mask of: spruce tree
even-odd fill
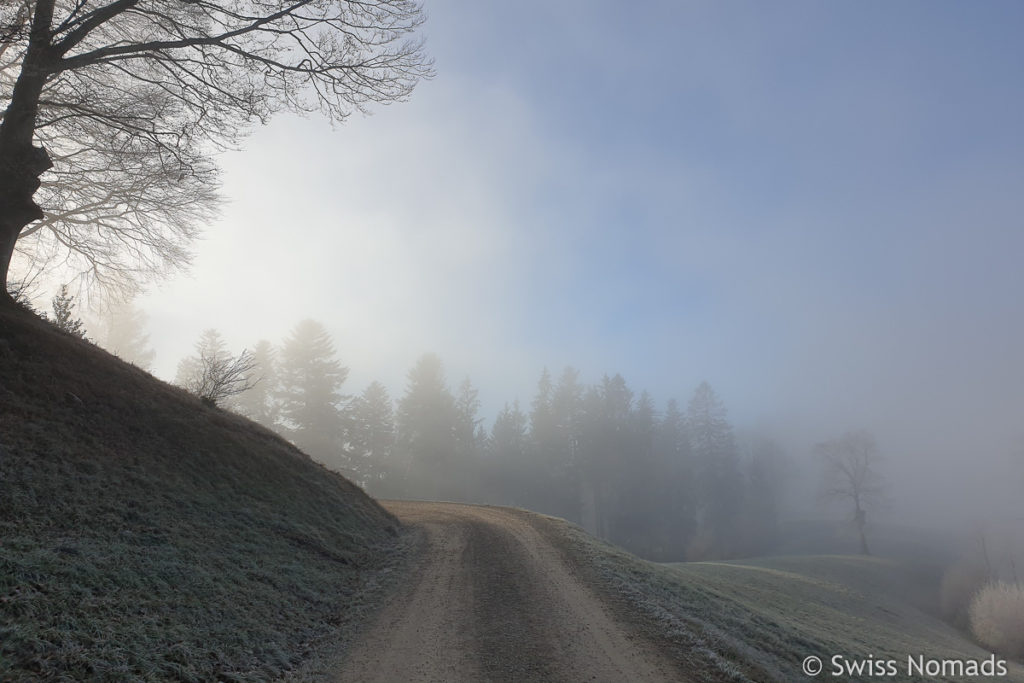
[[[462,494],[456,482],[457,416],[454,399],[446,383],[440,358],[434,354],[422,355],[408,375],[406,392],[398,404],[397,419],[398,438],[397,447],[416,495],[431,498],[452,498]]]
[[[656,525],[657,534],[651,558],[663,561],[683,561],[686,557],[686,550],[694,533],[696,503],[691,452],[684,417],[675,399],[670,399],[664,413],[655,430],[654,443],[654,461],[659,480],[653,493],[659,500],[659,521]]]
[[[182,359],[178,364],[174,383],[192,392],[201,381],[201,377],[203,373],[203,359],[220,362],[230,357],[227,347],[219,331],[213,328],[208,328],[202,332],[194,347],[195,351],[194,355]]]
[[[477,441],[477,432],[482,419],[477,416],[480,407],[479,392],[473,385],[471,381],[467,376],[460,385],[454,402],[456,421],[456,429],[457,453],[460,459],[467,461],[475,460],[480,454],[483,444]]]
[[[738,516],[743,504],[743,483],[738,464],[738,457],[734,434],[724,405],[707,382],[703,382],[697,388],[688,406],[687,427],[696,473],[698,492],[699,543],[693,549],[697,557],[727,557],[735,553]]]
[[[351,474],[351,462],[344,448],[346,433],[344,410],[347,397],[341,393],[341,388],[348,375],[348,369],[340,364],[330,335],[321,323],[308,319],[297,324],[282,346],[278,367],[278,399],[283,430],[296,446],[311,456],[332,467]]]
[[[379,382],[374,381],[358,396],[354,398],[350,405],[349,416],[349,445],[354,470],[358,473],[360,483],[373,493],[385,487],[384,480],[391,475],[390,471],[393,465],[392,456],[396,436],[393,405],[386,388]]]
[[[277,351],[268,340],[260,340],[253,349],[252,355],[255,366],[253,372],[255,382],[251,388],[238,396],[235,401],[235,409],[241,414],[270,429],[280,429],[280,407],[278,401],[279,387],[277,363]]]
[[[82,321],[74,316],[75,302],[75,297],[70,294],[67,285],[62,284],[58,293],[52,300],[53,322],[60,330],[81,338],[85,339],[85,330]]]
[[[123,360],[145,370],[149,370],[155,357],[155,351],[151,348],[150,338],[146,331],[147,315],[130,301],[110,308],[101,322],[99,344]]]

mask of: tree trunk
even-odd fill
[[[33,200],[33,195],[40,185],[39,176],[52,165],[46,152],[42,148],[29,146],[20,150],[0,144],[0,294],[4,298],[9,297],[7,286],[9,269],[15,246],[22,230],[33,221],[43,217],[43,212]]]
[[[855,513],[855,520],[857,524],[860,539],[861,551],[862,555],[871,555],[868,546],[865,533],[866,519],[866,513],[858,504]]]
[[[12,91],[9,105],[0,124],[0,283],[4,297],[8,299],[7,278],[15,244],[23,228],[44,215],[41,209],[32,198],[40,185],[40,176],[53,165],[47,152],[40,147],[33,146],[40,97],[47,79],[57,64],[57,59],[52,55],[50,27],[52,22],[54,0],[37,0],[29,41],[18,78]]]

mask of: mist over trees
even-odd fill
[[[489,426],[481,415],[480,391],[467,376],[453,392],[440,356],[423,353],[408,371],[403,392],[394,398],[382,382],[372,381],[361,391],[347,388],[349,372],[324,324],[309,319],[298,322],[278,345],[264,339],[239,356],[232,354],[217,329],[203,331],[193,355],[180,361],[176,382],[196,393],[209,368],[229,367],[242,356],[246,362],[243,385],[213,401],[281,434],[313,458],[347,476],[376,497],[444,500],[517,506],[568,519],[598,536],[643,556],[663,562],[772,554],[785,542],[783,519],[794,460],[775,439],[755,431],[737,435],[723,400],[707,381],[694,388],[684,408],[675,398],[659,406],[647,391],[635,392],[620,374],[605,375],[592,385],[584,384],[577,369],[567,366],[556,376],[542,368],[527,410],[517,399],[505,402]],[[854,432],[818,444],[813,451],[823,477],[820,492],[828,499],[838,498],[864,553],[868,551],[866,515],[882,491],[878,446],[868,432]]]
[[[382,383],[374,381],[357,394],[345,390],[348,374],[324,325],[305,319],[277,346],[263,339],[252,348],[252,376],[259,380],[224,405],[282,434],[314,458],[361,484],[373,495],[386,498],[415,498],[512,505],[567,518],[608,540],[647,557],[662,560],[722,558],[770,552],[778,541],[785,454],[777,443],[762,437],[739,446],[724,404],[707,382],[696,387],[684,413],[674,398],[661,409],[645,390],[636,394],[621,375],[605,375],[594,386],[581,383],[578,370],[568,366],[555,378],[548,369],[542,370],[527,412],[516,399],[505,403],[489,426],[480,415],[479,391],[467,377],[452,391],[440,356],[424,353],[408,371],[403,393],[394,399]],[[229,355],[216,330],[207,330],[197,346],[197,356],[181,361],[182,374],[204,353],[218,357]]]

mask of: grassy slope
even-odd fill
[[[58,332],[22,311],[0,306],[0,678],[98,678],[263,679],[280,675],[314,652],[322,639],[337,641],[373,602],[375,588],[390,571],[398,522],[351,483],[321,467],[272,433],[231,414],[202,406],[197,400],[88,344]]]
[[[906,656],[984,660],[990,655],[929,612],[937,597],[937,575],[902,561],[852,556],[780,557],[742,563],[697,563],[662,565],[644,561],[593,538],[574,525],[552,518],[545,518],[546,529],[589,580],[613,605],[620,616],[665,644],[700,680],[811,681],[800,671],[804,656],[817,655],[826,663],[822,680],[857,680],[831,677],[830,657],[838,653],[853,658],[896,659],[900,672],[906,671]],[[1024,681],[1024,667],[1012,663],[1006,681]],[[884,680],[907,680],[904,675]]]

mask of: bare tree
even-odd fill
[[[258,365],[253,354],[244,350],[237,356],[233,356],[229,353],[219,332],[212,328],[204,331],[196,345],[196,355],[182,360],[179,364],[175,383],[198,397],[207,405],[220,405],[227,399],[253,388],[259,380],[254,375]]]
[[[420,41],[409,38],[424,19],[419,3],[409,0],[133,0],[8,0],[0,9],[0,106],[6,105],[0,124],[0,278],[5,284],[17,241],[31,239],[19,248],[32,253],[48,250],[73,254],[73,261],[92,279],[108,286],[130,285],[189,261],[188,245],[202,222],[211,216],[216,202],[217,168],[208,155],[215,150],[236,147],[254,121],[264,122],[277,111],[321,112],[336,122],[371,103],[403,100],[419,80],[433,73]]]
[[[237,357],[220,357],[204,355],[200,357],[200,371],[185,388],[209,405],[218,405],[225,399],[253,388],[259,380],[251,375],[256,367],[253,355],[244,349]]]
[[[880,460],[877,445],[873,436],[866,432],[848,432],[840,438],[817,444],[814,452],[821,458],[824,469],[824,484],[822,492],[825,497],[831,499],[848,499],[854,506],[854,521],[858,530],[862,554],[870,555],[865,533],[867,506],[870,502],[879,500],[883,492],[883,481],[877,470]]]

